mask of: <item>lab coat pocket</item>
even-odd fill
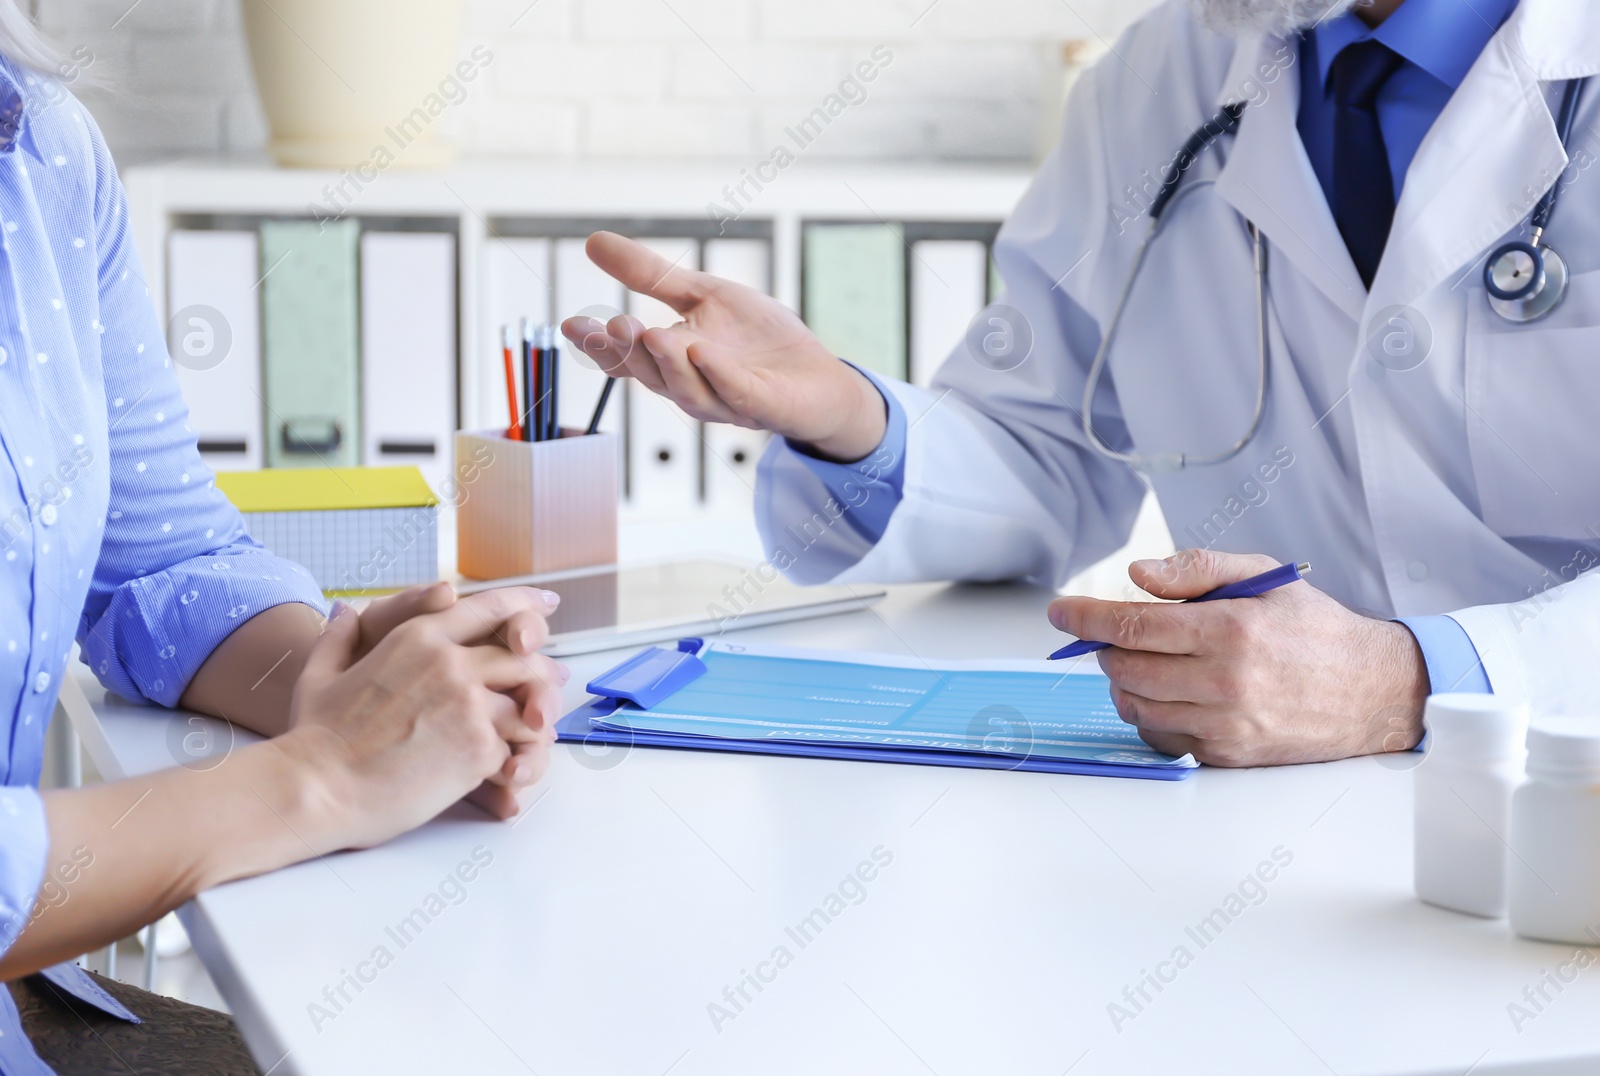
[[[1563,304],[1545,321],[1515,327],[1491,313],[1481,290],[1469,295],[1465,422],[1483,520],[1501,537],[1595,539],[1600,534],[1600,346],[1600,271],[1575,275]]]

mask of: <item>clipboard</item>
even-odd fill
[[[896,656],[682,639],[674,649],[648,647],[588,683],[592,698],[557,722],[558,743],[659,748],[1181,781],[1199,766],[1190,755],[1176,758],[1154,751],[1117,717],[1109,697],[1109,682],[1096,670],[1066,670],[1042,661],[935,662]]]

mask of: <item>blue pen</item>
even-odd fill
[[[1301,579],[1303,575],[1311,570],[1310,563],[1303,563],[1283,565],[1247,579],[1228,584],[1190,600],[1192,602],[1203,602],[1228,599],[1255,597]],[[1048,660],[1057,660],[1081,656],[1111,647],[1109,643],[1079,640],[1050,654]]]

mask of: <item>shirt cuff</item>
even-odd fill
[[[82,640],[84,659],[105,686],[128,698],[174,708],[197,671],[221,642],[246,621],[276,605],[302,602],[326,616],[329,605],[309,573],[302,567],[272,555],[258,545],[240,543],[127,582],[118,587],[106,612]]]
[[[1492,693],[1492,687],[1486,671],[1471,638],[1455,620],[1447,615],[1436,615],[1397,619],[1413,634],[1423,655],[1430,682],[1429,694],[1450,693]]]
[[[35,789],[17,786],[0,788],[0,953],[8,952],[28,923],[44,876],[49,839],[41,797]]]
[[[908,425],[904,409],[894,394],[872,373],[850,364],[871,381],[882,397],[887,410],[885,435],[876,448],[860,461],[840,463],[819,458],[808,447],[785,438],[784,444],[821,482],[830,496],[845,509],[843,517],[854,531],[872,545],[881,538],[895,509],[903,497],[904,462]]]

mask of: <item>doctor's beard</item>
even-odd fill
[[[1285,36],[1296,33],[1342,13],[1354,6],[1361,0],[1190,0],[1191,5],[1204,25],[1215,31],[1232,36],[1250,33]]]

